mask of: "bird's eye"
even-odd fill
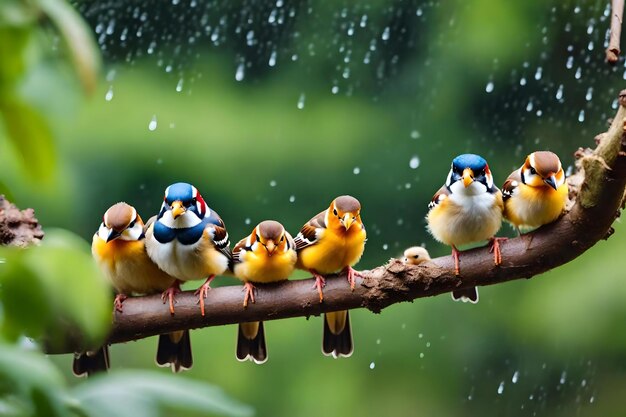
[[[136,219],[134,220],[128,225],[128,229],[132,229],[135,225],[136,221]]]
[[[333,213],[336,217],[338,214],[337,210],[335,209],[334,208]]]
[[[280,242],[284,241],[284,236],[285,235],[281,236],[280,241]]]
[[[256,240],[260,242],[261,240],[260,236],[257,234],[256,235]]]
[[[537,172],[535,168],[531,166],[530,169],[530,173],[533,175],[535,175]]]
[[[419,258],[419,255],[414,255],[415,260],[416,259]]]

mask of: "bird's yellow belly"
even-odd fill
[[[264,254],[260,256],[250,252],[245,254],[244,262],[236,264],[234,268],[234,274],[242,280],[258,283],[263,283],[279,281],[288,279],[295,267],[296,254],[292,251],[284,254],[277,254],[270,257]]]
[[[542,190],[538,191],[529,187],[520,186],[519,191],[506,201],[504,214],[506,219],[516,226],[529,227],[538,227],[545,224],[551,223],[559,217],[564,209],[567,199],[568,186],[564,184],[556,190],[546,187]]]
[[[359,234],[354,233],[343,236],[338,236],[327,232],[319,243],[306,248],[301,251],[298,256],[298,267],[302,269],[313,270],[322,274],[334,273],[339,271],[346,267],[355,265],[360,259],[364,249],[365,239],[365,234],[362,230]]]
[[[486,240],[494,236],[498,231],[501,225],[502,217],[502,213],[501,208],[496,205],[487,210],[476,210],[470,211],[454,205],[441,205],[431,209],[427,216],[428,228],[435,239],[445,244],[457,246],[463,245]]]

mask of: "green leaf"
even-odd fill
[[[78,13],[64,0],[38,0],[39,6],[55,25],[63,38],[70,54],[73,63],[84,89],[88,94],[92,94],[95,90],[97,85],[97,77],[100,66],[100,57],[99,50],[92,34],[91,30]]]
[[[85,383],[74,388],[73,393],[80,402],[85,414],[94,417],[151,417],[159,414],[164,408],[200,412],[223,416],[249,416],[253,414],[253,409],[234,400],[217,387],[173,375],[147,371],[122,371],[112,372],[105,376],[92,378]]]
[[[24,52],[29,40],[31,32],[31,28],[22,26],[8,26],[0,25],[0,94],[5,94],[12,89],[23,76],[26,70],[25,54]]]
[[[0,392],[1,398],[14,396],[18,401],[13,401],[9,404],[16,408],[21,407],[26,409],[24,414],[38,416],[61,416],[68,415],[64,405],[67,401],[65,390],[65,380],[56,368],[40,353],[33,351],[29,351],[12,346],[0,343]]]
[[[52,132],[45,118],[34,108],[11,94],[0,95],[0,113],[3,117],[5,126],[9,139],[21,157],[28,173],[34,178],[41,180],[50,180],[55,171],[56,161],[56,152]]]

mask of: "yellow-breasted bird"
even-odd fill
[[[252,230],[251,234],[237,243],[233,250],[233,269],[235,276],[244,281],[245,291],[243,306],[247,307],[249,299],[254,303],[254,283],[265,283],[286,280],[294,270],[297,257],[294,240],[281,223],[271,220],[267,220],[260,223]],[[264,363],[268,358],[264,332],[263,322],[239,323],[238,330],[236,356],[238,360],[243,361],[249,359],[258,364]]]
[[[455,263],[455,274],[460,276],[460,253],[457,246],[486,240],[490,240],[491,248],[494,254],[494,264],[498,266],[501,262],[499,243],[503,238],[496,238],[495,235],[501,226],[503,205],[502,194],[493,182],[493,178],[486,160],[478,155],[472,154],[463,154],[454,158],[445,183],[434,196],[429,204],[429,211],[427,215],[428,230],[436,240],[450,246]],[[474,303],[478,302],[478,290],[473,287],[468,289],[453,291],[451,296],[455,300],[470,301]]]
[[[169,298],[170,313],[174,315],[174,298],[180,290],[180,282],[205,278],[205,282],[197,290],[201,312],[204,317],[205,299],[210,288],[210,283],[214,277],[227,271],[232,260],[229,239],[224,223],[218,214],[209,207],[194,185],[180,182],[166,187],[163,204],[154,222],[150,224],[146,231],[146,247],[149,256],[161,269],[177,279],[163,294],[164,302]]]
[[[419,265],[427,261],[431,260],[429,253],[424,247],[419,246],[415,246],[406,249],[403,254],[404,255],[403,262],[404,264]]]
[[[321,303],[323,299],[323,287],[326,281],[321,274],[335,273],[342,270],[346,272],[349,284],[354,289],[357,272],[352,268],[360,259],[363,253],[366,240],[366,232],[360,216],[361,206],[358,200],[354,197],[345,195],[335,198],[327,209],[315,216],[305,224],[295,238],[296,249],[298,255],[297,267],[309,271],[316,279],[315,288],[317,288]],[[353,349],[352,338],[348,311],[325,313],[322,350],[325,355],[331,355],[336,358],[340,356],[351,356]]]
[[[523,165],[512,173],[505,182],[502,189],[504,202],[504,216],[516,229],[521,234],[520,227],[535,228],[552,222],[558,218],[565,208],[568,194],[568,186],[565,180],[565,175],[559,157],[554,153],[547,151],[537,151],[528,155]]]
[[[125,203],[121,202],[110,207],[104,214],[102,223],[92,239],[92,253],[97,263],[116,291],[115,309],[123,314],[123,301],[130,295],[139,295],[152,294],[164,291],[176,280],[156,266],[148,256],[145,247],[144,223],[135,208]],[[182,369],[189,369],[192,365],[192,359],[191,348],[188,331],[181,331],[159,336],[159,340],[156,358],[158,366],[171,366],[172,370],[176,372]],[[76,374],[89,373],[89,364],[95,358],[88,355],[75,361],[74,370]],[[105,354],[108,363],[108,354],[105,346]]]

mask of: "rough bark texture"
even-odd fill
[[[196,296],[190,290],[177,295],[176,314],[172,317],[158,295],[125,300],[123,313],[115,312],[113,327],[109,339],[109,343],[119,343],[178,330],[261,320],[265,321],[292,317],[318,315],[324,312],[364,307],[376,313],[392,304],[445,293],[461,288],[490,285],[521,278],[529,278],[563,264],[577,257],[600,240],[608,238],[612,232],[611,225],[623,207],[626,178],[626,91],[620,95],[620,107],[609,131],[596,137],[599,146],[594,150],[580,148],[577,152],[577,173],[568,178],[572,203],[559,220],[532,233],[532,242],[528,245],[530,234],[501,243],[503,263],[496,268],[493,264],[493,257],[487,248],[478,248],[463,252],[461,259],[461,276],[455,276],[453,259],[449,256],[433,259],[430,263],[418,266],[405,265],[397,259],[390,260],[388,264],[363,272],[354,291],[350,291],[345,274],[328,278],[324,293],[324,302],[320,303],[311,279],[267,285],[259,285],[255,303],[244,310],[242,286],[222,287],[209,291],[206,303],[206,316],[201,316]],[[73,350],[69,345],[65,352]]]
[[[0,195],[0,245],[7,245],[24,247],[30,244],[36,244],[40,242],[44,235],[40,225],[35,217],[33,209],[19,210],[16,206],[12,204],[2,195]]]

